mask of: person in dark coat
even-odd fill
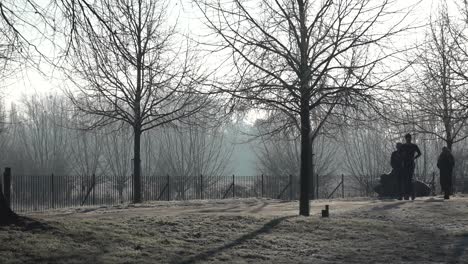
[[[403,171],[405,191],[404,196],[405,200],[408,200],[410,195],[412,200],[416,199],[413,186],[413,179],[415,168],[415,160],[421,156],[421,152],[419,148],[416,144],[412,143],[412,138],[411,134],[406,134],[405,139],[406,143],[402,145],[401,149],[403,160]]]
[[[396,146],[396,150],[392,152],[391,157],[392,174],[397,178],[397,186],[398,200],[402,200],[404,193],[404,181],[403,158],[401,150],[402,144],[403,143],[397,143]]]
[[[452,173],[455,162],[454,158],[450,151],[447,147],[443,147],[441,153],[438,158],[437,165],[440,171],[440,180],[441,188],[444,193],[444,199],[449,199],[449,197],[452,191]]]

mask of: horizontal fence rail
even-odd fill
[[[77,176],[63,175],[16,175],[12,173],[10,186],[11,205],[12,209],[18,212],[39,211],[57,208],[63,208],[96,205],[114,205],[131,202],[133,195],[133,183],[132,176],[81,175]],[[244,198],[259,197],[288,200],[298,199],[299,183],[297,179],[291,176],[278,177],[260,175],[256,176],[208,176],[204,175],[194,176],[141,176],[142,196],[144,201],[168,201],[206,199]]]
[[[57,175],[53,174],[45,175],[16,175],[14,171],[4,174],[0,182],[13,210],[18,212],[41,211],[50,209],[98,205],[114,205],[131,202],[133,195],[133,183],[132,176],[122,175]],[[142,197],[144,201],[167,201],[207,199],[245,198],[260,197],[287,200],[299,200],[299,177],[290,175],[280,176],[268,176],[264,175],[252,176],[210,176],[206,175],[190,176],[172,176],[168,175],[152,176],[145,175],[141,177]],[[353,182],[351,176],[341,175],[337,177],[330,177],[332,180],[326,184],[319,180],[311,191],[311,198],[325,199],[334,198],[341,198],[367,195],[360,186]],[[468,187],[468,181],[462,185]]]
[[[11,206],[13,210],[21,212],[28,211],[39,211],[56,208],[78,207],[88,205],[111,205],[131,201],[132,195],[132,187],[130,177],[118,177],[114,176],[98,177],[93,175],[85,176],[43,175],[13,175],[11,182]]]

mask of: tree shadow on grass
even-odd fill
[[[395,209],[399,207],[403,204],[407,203],[407,201],[399,201],[401,202],[397,202],[388,204],[382,206],[378,206],[371,208],[371,211],[383,211]]]
[[[54,228],[46,222],[42,221],[32,218],[19,215],[16,215],[14,218],[9,221],[0,224],[0,227],[11,228],[9,227],[14,227],[22,231],[42,231],[53,230]]]
[[[170,263],[189,264],[200,262],[203,262],[216,255],[223,251],[230,249],[256,237],[262,234],[268,233],[274,228],[284,221],[284,220],[292,218],[297,216],[286,216],[282,217],[273,219],[265,224],[261,228],[247,234],[246,234],[231,242],[215,248],[202,252],[184,260],[174,260]]]
[[[214,207],[216,208],[210,208],[197,210],[197,213],[237,213],[243,211],[243,210],[240,205],[236,205],[234,206],[233,206],[225,208],[220,208]]]
[[[462,263],[462,258],[468,246],[468,233],[464,233],[466,234],[462,234],[460,238],[455,242],[452,258],[453,259],[449,262],[452,263]],[[467,261],[468,263],[468,260],[464,260]]]
[[[423,201],[427,203],[430,202],[442,202],[443,204],[444,200],[443,198],[432,197]]]
[[[261,205],[259,207],[255,208],[254,207],[251,211],[250,209],[250,213],[258,213],[263,210],[267,205],[268,207],[268,202],[267,204],[264,200]]]

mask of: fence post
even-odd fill
[[[316,195],[315,199],[319,199],[319,176],[320,175],[316,174]]]
[[[264,176],[262,173],[261,178],[261,196],[263,199],[264,195]]]
[[[131,174],[130,187],[130,191],[131,195],[130,199],[133,200],[134,198],[134,193],[133,189],[134,179],[133,173]]]
[[[95,175],[93,172],[92,176],[93,184],[93,191],[92,189],[93,193],[93,205],[95,205],[95,194],[96,184]]]
[[[292,180],[292,176],[290,173],[289,178],[289,192],[290,190],[289,196],[290,200],[292,200],[293,194],[293,187]]]
[[[344,194],[344,176],[342,173],[341,178],[342,178],[341,181],[342,197],[343,199],[345,195]]]
[[[52,208],[55,208],[55,197],[54,193],[55,195],[54,186],[54,175],[52,172],[51,177],[51,186],[52,202]]]
[[[183,176],[181,177],[182,181],[181,185],[182,191],[182,200],[186,200],[185,195],[185,187],[187,176]]]
[[[167,177],[167,201],[170,201],[170,178],[168,174]]]
[[[5,197],[5,201],[9,208],[10,207],[11,209],[11,168],[7,167],[6,166],[4,173],[4,188],[3,192]]]
[[[201,173],[200,178],[200,197],[203,201],[203,176]]]
[[[233,188],[232,186],[233,189],[232,194],[233,194],[233,198],[235,198],[235,177],[233,173],[232,178],[232,184]]]

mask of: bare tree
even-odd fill
[[[103,162],[103,146],[102,141],[103,137],[101,131],[96,131],[76,130],[72,132],[73,140],[70,147],[72,152],[71,155],[74,162],[70,165],[70,169],[75,175],[88,176],[95,174],[103,170],[101,163]]]
[[[92,4],[80,0],[69,18],[73,20],[71,29],[73,36],[69,60],[72,69],[68,74],[79,89],[78,93],[69,92],[70,97],[75,105],[86,114],[101,116],[100,123],[95,125],[102,125],[118,121],[128,123],[133,128],[134,150],[133,165],[134,187],[134,202],[141,202],[140,156],[141,134],[148,130],[171,122],[189,117],[203,109],[208,101],[208,97],[195,94],[197,88],[203,79],[199,69],[196,56],[190,52],[190,44],[175,34],[176,25],[168,25],[168,1],[150,1],[122,0],[118,1],[100,0]]]
[[[18,217],[11,209],[9,205],[7,203],[3,192],[3,188],[0,188],[0,225],[9,224],[17,221]],[[2,187],[2,185],[0,182],[0,187]]]
[[[259,161],[258,167],[261,173],[270,176],[280,176],[291,175],[298,178],[300,169],[300,146],[299,137],[293,137],[286,135],[276,134],[271,137],[262,137],[260,140],[260,145],[257,149],[256,154]],[[329,191],[328,188],[336,171],[335,160],[334,160],[337,149],[336,145],[333,140],[322,135],[316,138],[313,143],[313,149],[314,153],[313,160],[313,173],[314,177],[310,183],[314,193],[313,197],[318,198],[319,193],[323,195]]]
[[[273,175],[277,176],[284,175],[293,175],[298,176],[300,169],[300,136],[299,131],[296,126],[292,126],[287,130],[282,129],[279,133],[269,134],[261,130],[270,130],[270,128],[263,128],[272,122],[265,120],[257,120],[256,125],[260,135],[268,135],[260,137],[260,143],[256,153],[259,160],[259,167],[261,172],[267,175]],[[332,143],[333,139],[327,137],[322,134],[317,136],[313,143],[314,157],[313,163],[314,174],[325,176],[330,175],[334,170],[332,169],[333,163],[333,157],[337,149]],[[276,115],[270,119],[278,119],[278,115]]]
[[[345,156],[344,157],[344,169],[355,183],[357,188],[361,195],[370,196],[373,192],[373,188],[376,184],[381,174],[389,170],[390,166],[390,155],[393,145],[383,132],[386,130],[377,127],[373,128],[356,128],[347,130],[342,132],[342,138]]]
[[[177,175],[181,176],[188,175],[196,176],[201,174],[205,175],[218,176],[225,174],[230,156],[232,151],[232,147],[228,146],[224,134],[224,127],[219,127],[216,129],[191,126],[184,129],[175,129],[167,128],[162,131],[161,140],[161,148],[160,150],[163,154],[163,162],[166,166],[167,173],[171,175]]]
[[[5,80],[14,72],[12,68],[14,65],[20,62],[19,55],[22,47],[16,30],[11,25],[15,20],[7,15],[5,11],[4,4],[0,2],[0,87],[3,87]],[[18,222],[18,216],[11,209],[4,196],[2,183],[0,181],[0,225]],[[2,123],[1,121],[2,128],[4,128],[5,123],[2,114]],[[0,132],[5,132],[4,129]]]
[[[131,173],[129,165],[130,164],[132,148],[131,143],[131,138],[132,136],[130,127],[123,127],[117,130],[111,131],[114,130],[110,127],[105,130],[103,137],[104,139],[105,166],[107,175],[112,175],[115,180],[112,187],[116,189],[119,195],[119,200],[123,202],[124,190],[129,184],[131,177]]]
[[[153,168],[152,175],[162,175],[177,176],[177,181],[172,189],[176,191],[178,195],[184,195],[186,191],[192,188],[199,191],[197,177],[203,174],[203,183],[205,187],[214,183],[218,177],[227,173],[228,166],[233,149],[233,145],[226,140],[225,130],[225,126],[211,126],[211,127],[191,125],[187,126],[180,124],[177,126],[167,126],[162,128],[157,131],[152,131],[146,135],[148,141],[153,141],[149,144],[150,148],[145,154],[145,157],[153,157],[152,163],[157,168]],[[193,185],[189,183],[193,181]]]
[[[450,33],[457,31],[456,22],[448,15],[447,5],[441,5],[436,16],[431,18],[425,40],[417,49],[416,58],[412,63],[411,79],[406,84],[405,95],[398,97],[407,105],[408,113],[406,117],[413,130],[418,133],[431,134],[444,141],[447,147],[451,150],[454,144],[467,138],[468,134],[464,128],[468,120],[468,105],[464,105],[463,99],[468,92],[468,82],[459,75],[455,69],[459,70],[468,67],[468,65],[460,55],[456,44],[461,42],[461,37]]]
[[[3,184],[2,186],[3,179],[0,179],[0,225],[8,224],[16,221],[17,219],[17,214],[12,211],[5,198],[3,191]],[[0,125],[2,128],[0,131],[1,142],[1,146],[4,151],[2,153],[6,153],[4,146],[6,145],[5,138],[5,130],[4,132],[5,118],[4,111],[2,108],[0,118]],[[2,162],[5,158],[6,157],[1,157]]]
[[[392,54],[382,44],[402,29],[401,20],[395,19],[398,10],[392,10],[392,1],[346,0],[305,1],[301,0],[293,1],[239,1],[201,0],[195,2],[203,13],[210,28],[220,41],[219,47],[229,51],[235,76],[219,85],[220,90],[240,99],[248,100],[251,104],[267,111],[272,110],[282,112],[292,120],[285,125],[295,123],[300,129],[301,140],[300,171],[301,186],[299,214],[309,216],[309,178],[311,174],[312,140],[327,117],[315,126],[315,132],[311,125],[311,113],[320,106],[326,109],[325,113],[332,113],[336,105],[352,105],[358,102],[369,102],[372,97],[372,90],[390,76],[378,76],[377,72],[384,72],[378,65]],[[393,16],[393,20],[388,19]]]
[[[456,178],[460,179],[462,181],[463,187],[462,191],[464,192],[468,192],[468,185],[466,184],[468,179],[467,177],[468,169],[468,143],[466,139],[458,144],[457,143],[457,147],[453,152],[454,158],[455,156],[456,164],[454,170],[455,179]],[[457,185],[458,182],[454,182],[454,187],[457,188],[457,192],[461,186]]]
[[[103,152],[104,145],[102,133],[98,131],[78,130],[74,130],[70,132],[71,139],[70,146],[64,146],[64,148],[69,148],[71,153],[70,156],[74,162],[70,164],[67,173],[72,173],[75,182],[70,186],[79,186],[82,200],[81,201],[82,205],[88,198],[91,190],[95,189],[98,184],[103,182],[104,174],[104,170],[108,168],[102,165],[105,164],[103,156]]]
[[[6,22],[2,19],[0,19],[0,88],[4,81],[9,75],[11,72],[10,66],[14,57],[15,51],[18,49],[16,36],[6,24]],[[3,187],[0,180],[0,225],[6,224],[17,221],[17,215],[12,211],[5,198],[3,191]],[[0,133],[4,133],[5,118],[3,110],[1,116],[0,124],[2,128]],[[0,2],[0,15],[3,16],[2,5]]]
[[[19,47],[17,45],[17,39],[10,33],[8,31],[0,20],[0,82],[0,88],[4,87],[4,81],[14,72],[12,68],[15,62],[19,58],[15,58],[16,51]]]
[[[54,173],[62,175],[69,169],[71,134],[71,130],[66,128],[69,116],[67,110],[64,106],[65,102],[63,98],[51,96],[44,97],[33,96],[24,98],[23,105],[18,110],[14,110],[10,116],[12,124],[10,128],[11,141],[10,148],[16,157],[10,161],[17,169],[17,173],[32,173],[45,174]]]

